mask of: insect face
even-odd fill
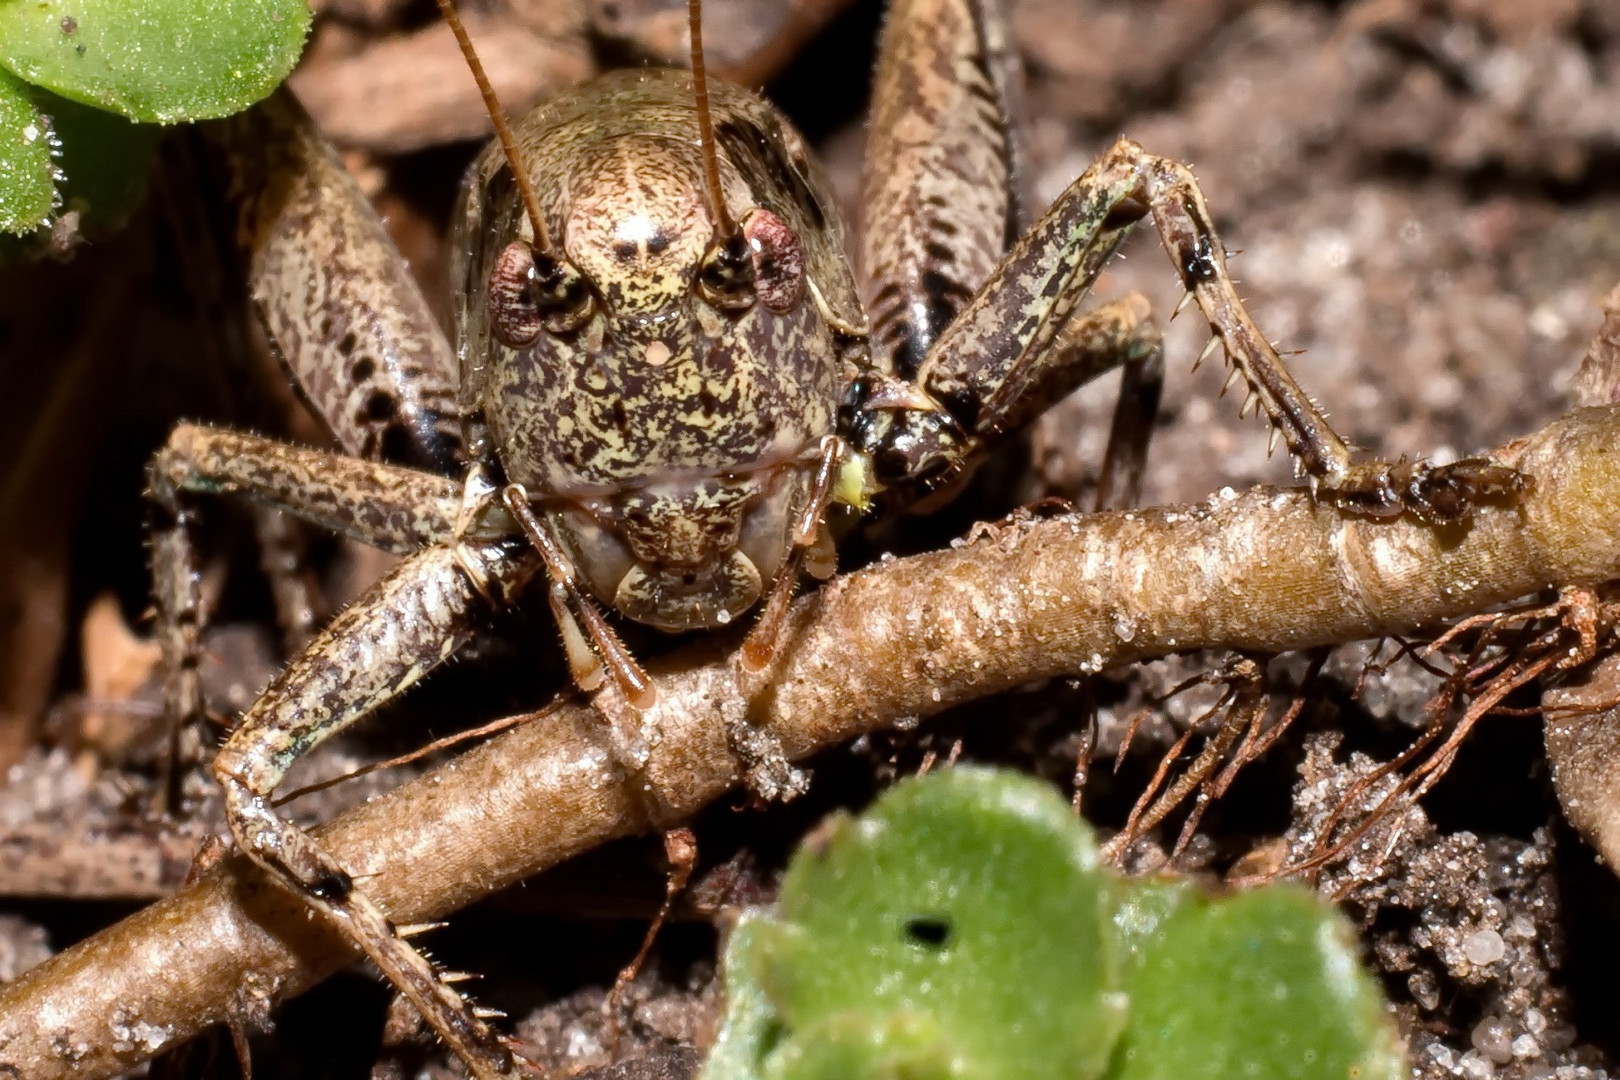
[[[822,212],[783,208],[771,188],[790,185],[749,174],[750,162],[722,157],[721,172],[729,212],[739,226],[729,237],[720,233],[710,208],[683,75],[626,77],[627,95],[643,105],[626,124],[576,112],[566,97],[534,114],[518,128],[525,149],[549,164],[538,187],[556,253],[536,249],[521,213],[504,214],[515,240],[485,236],[487,269],[467,271],[484,302],[486,332],[461,344],[482,387],[477,403],[489,427],[491,447],[507,479],[524,487],[600,601],[639,621],[671,630],[726,624],[753,606],[789,551],[791,509],[805,498],[822,439],[834,430],[843,372],[832,330],[815,301],[801,224]],[[497,204],[504,196],[499,162],[486,180],[484,197]]]

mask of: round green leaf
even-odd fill
[[[302,49],[311,16],[303,0],[39,0],[0,0],[0,64],[27,82],[39,84],[67,98],[113,111],[133,120],[168,123],[229,115],[266,96],[290,71]]]
[[[0,232],[19,234],[27,233],[47,222],[57,199],[55,187],[56,172],[52,155],[54,137],[48,124],[34,106],[24,84],[0,70]]]
[[[1101,869],[1089,830],[1048,787],[1018,774],[959,769],[898,785],[859,820],[837,815],[805,842],[786,874],[776,910],[746,915],[729,939],[724,964],[728,1011],[701,1080],[1403,1080],[1409,1074],[1376,984],[1358,965],[1354,937],[1339,914],[1307,890],[1287,884],[1214,899],[1184,878],[1164,877],[1122,883]]]
[[[787,1033],[765,1064],[764,1075],[779,1080],[851,1080],[855,1077],[979,1080],[1084,1080],[1102,1073],[1122,1021],[1114,951],[1106,943],[1104,919],[1113,905],[1092,839],[1051,787],[1017,774],[958,768],[894,788],[858,820],[838,817],[799,851],[784,880],[775,921],[756,928],[755,975]]]
[[[1341,916],[1312,893],[1294,885],[1276,885],[1214,900],[1197,891],[1158,884],[1120,908],[1129,924],[1127,982],[1132,1007],[1111,1080],[1404,1080],[1409,1073],[1384,1010],[1380,990],[1358,963],[1353,936]]]

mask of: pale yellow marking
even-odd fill
[[[833,501],[863,511],[868,507],[877,489],[871,459],[865,454],[852,452],[840,461],[833,492]]]

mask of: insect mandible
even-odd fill
[[[655,691],[601,610],[671,631],[724,626],[763,608],[736,662],[744,686],[767,677],[790,594],[803,569],[830,570],[825,514],[832,503],[893,508],[948,486],[1000,440],[1087,379],[1120,365],[1149,401],[1160,365],[1158,332],[1140,297],[1079,309],[1100,269],[1134,224],[1151,215],[1174,266],[1231,365],[1321,498],[1354,513],[1456,523],[1481,499],[1512,498],[1523,481],[1513,471],[1472,459],[1449,464],[1357,462],[1237,300],[1204,199],[1187,168],[1121,139],[1025,229],[1015,190],[1009,102],[1016,76],[998,0],[893,0],[884,32],[868,142],[860,277],[827,183],[789,123],[760,97],[703,79],[694,0],[694,70],[611,74],[538,106],[470,167],[456,223],[456,347],[446,342],[357,187],[292,105],[277,101],[222,130],[235,164],[252,290],[279,355],[346,453],[311,450],[233,431],[181,425],[153,461],[154,559],[170,708],[180,720],[201,715],[194,660],[200,619],[187,530],[190,492],[241,493],[405,557],[387,576],[328,625],[251,706],[213,763],[237,846],[352,938],[481,1080],[516,1074],[519,1059],[308,834],[276,814],[271,797],[295,759],[408,687],[467,642],[480,609],[512,605],[542,580],[576,681],[604,701],[644,709]],[[1140,416],[1113,461],[1138,466],[1149,420]]]

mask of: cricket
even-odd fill
[[[1122,137],[1032,221],[1015,195],[1010,43],[998,0],[892,0],[870,110],[859,249],[803,139],[769,102],[705,74],[699,0],[690,0],[691,68],[610,72],[509,121],[483,81],[498,138],[470,166],[454,218],[454,333],[443,335],[361,191],[289,97],[276,99],[225,126],[255,297],[276,352],[343,452],[318,451],[232,430],[180,425],[149,468],[158,622],[173,718],[194,723],[203,709],[196,669],[202,611],[187,526],[199,495],[243,496],[404,557],[385,578],[322,629],[243,716],[212,762],[236,847],[354,941],[479,1080],[524,1075],[522,1057],[405,937],[342,864],[276,810],[275,793],[294,761],[405,690],[472,640],[479,612],[547,600],[574,680],[620,726],[656,701],[655,686],[613,626],[620,619],[672,632],[750,626],[733,664],[739,688],[765,687],[783,647],[782,620],[800,580],[834,573],[836,531],[861,517],[921,509],[947,497],[986,455],[1077,386],[1123,367],[1126,387],[1099,486],[1104,507],[1131,503],[1164,367],[1156,322],[1139,296],[1086,309],[1083,300],[1128,232],[1150,217],[1174,269],[1246,396],[1241,409],[1262,411],[1319,502],[1354,516],[1454,526],[1484,503],[1517,499],[1524,478],[1483,458],[1451,462],[1358,460],[1244,309],[1226,268],[1226,251],[1190,169]],[[728,737],[756,791],[791,795],[794,779],[773,768],[742,721]]]

